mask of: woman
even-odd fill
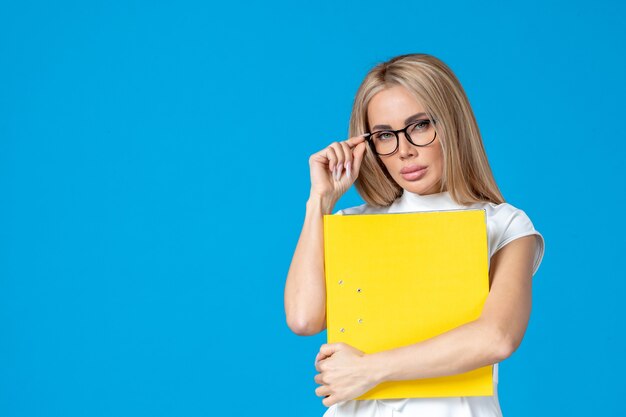
[[[368,354],[344,343],[323,344],[315,360],[317,389],[316,393],[329,408],[323,416],[430,416],[502,416],[497,393],[498,363],[511,355],[521,343],[530,315],[532,278],[543,258],[544,240],[525,212],[505,202],[494,180],[471,107],[461,85],[450,69],[441,60],[426,54],[409,54],[396,57],[373,68],[362,83],[356,95],[350,121],[350,139],[334,143],[309,157],[311,188],[303,227],[288,274],[285,290],[285,307],[288,326],[299,335],[313,335],[325,329],[325,291],[323,245],[323,215],[332,213],[335,204],[353,183],[366,203],[339,211],[335,214],[393,213],[455,209],[485,209],[487,216],[490,290],[480,318],[422,342],[394,349]],[[354,400],[383,381],[428,378],[462,373],[494,363],[494,396]]]

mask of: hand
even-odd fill
[[[316,153],[310,156],[309,160],[311,180],[311,195],[315,195],[336,202],[349,188],[358,176],[363,156],[366,150],[366,144],[365,137],[361,135],[353,137],[341,142],[334,142],[327,147]]]
[[[378,381],[373,378],[365,353],[345,343],[322,344],[316,358],[315,369],[321,373],[315,375],[315,381],[322,385],[315,390],[317,396],[325,397],[321,402],[328,407],[336,403],[354,399],[367,392],[377,385]]]

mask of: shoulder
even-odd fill
[[[379,207],[371,205],[366,203],[360,205],[342,209],[333,214],[340,215],[365,214],[375,214],[384,213],[388,211],[388,207]]]
[[[545,248],[545,243],[543,235],[537,230],[527,213],[523,210],[508,203],[480,203],[478,208],[484,209],[486,213],[488,233],[490,257],[507,244],[516,239],[530,235],[535,235],[537,238],[537,243],[534,263],[533,274],[536,272],[542,260]]]
[[[507,238],[512,238],[519,234],[529,234],[538,233],[535,229],[533,224],[530,218],[525,211],[514,206],[508,203],[494,204],[496,203],[487,203],[484,208],[486,211],[488,222],[491,222],[496,229],[501,232],[507,234]],[[501,242],[501,246],[509,242]]]

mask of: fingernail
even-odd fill
[[[342,172],[342,165],[339,165],[337,168],[337,175],[336,179],[339,180],[340,180]]]
[[[346,174],[350,179],[351,177],[351,161],[348,161],[346,165]]]

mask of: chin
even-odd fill
[[[423,184],[418,181],[413,182],[405,181],[402,182],[406,185],[402,188],[404,188],[411,192],[422,195],[427,193],[430,194],[440,192],[436,187],[435,189],[435,184],[430,183],[428,184]]]

